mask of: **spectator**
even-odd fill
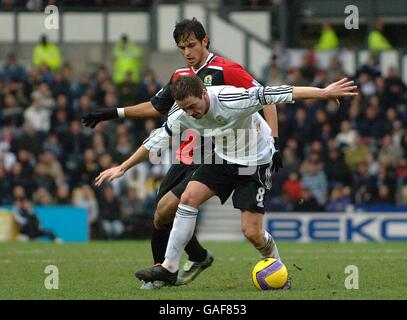
[[[112,186],[106,185],[103,189],[102,194],[100,198],[98,203],[102,229],[107,239],[111,240],[118,239],[122,234],[124,230],[123,224],[121,220],[121,211],[119,199],[114,195]]]
[[[379,51],[392,49],[392,46],[389,41],[385,36],[383,33],[384,25],[382,20],[381,19],[377,19],[375,23],[375,28],[369,33],[368,38],[368,44],[369,50],[375,52]]]
[[[88,95],[82,95],[79,99],[77,105],[74,105],[74,113],[75,117],[79,122],[82,117],[95,109],[95,107],[90,98]]]
[[[43,144],[43,148],[41,148],[45,151],[50,151],[54,156],[56,160],[57,158],[60,162],[63,156],[63,150],[61,145],[59,142],[58,137],[57,135],[52,133],[46,139]]]
[[[278,62],[277,58],[278,59],[276,54],[273,54],[270,58],[270,62],[263,68],[262,73],[262,80],[263,84],[269,86],[273,86],[280,85],[284,83],[285,74],[284,69],[280,68]]]
[[[366,159],[369,152],[369,148],[368,146],[359,135],[356,135],[355,141],[354,145],[347,147],[344,149],[345,157],[345,162],[349,168],[353,171],[356,171],[361,163],[363,163]]]
[[[72,99],[78,99],[82,96],[88,94],[91,89],[92,91],[91,82],[91,76],[87,73],[82,73],[79,80],[74,82],[71,88],[71,91]]]
[[[385,133],[387,133],[383,130],[385,127],[385,123],[378,113],[378,107],[371,105],[366,108],[366,110],[364,119],[360,121],[358,129],[359,134],[364,138],[364,140],[370,143],[382,138]]]
[[[325,174],[322,169],[322,163],[315,161],[316,160],[308,161],[306,160],[302,166],[302,174],[301,183],[304,188],[308,189],[311,194],[317,201],[320,206],[324,205],[327,198],[328,187],[328,183]]]
[[[12,169],[11,174],[12,187],[15,189],[16,188],[21,188],[26,191],[28,197],[32,197],[31,196],[34,190],[34,185],[32,177],[32,174],[25,174],[23,171],[23,167],[21,163],[22,162],[16,162]]]
[[[382,163],[384,162],[389,163],[394,167],[396,167],[402,157],[402,150],[400,146],[395,144],[392,138],[391,134],[386,134],[381,141],[381,147],[378,153],[378,161]]]
[[[70,94],[70,85],[71,87],[69,80],[65,78],[63,73],[62,70],[59,70],[55,72],[53,76],[53,80],[50,87],[52,92],[53,97],[63,96],[68,97]]]
[[[317,212],[322,211],[322,208],[316,199],[312,194],[308,188],[304,187],[301,192],[301,196],[299,200],[295,205],[293,210],[299,212]]]
[[[39,156],[41,163],[43,163],[45,168],[45,172],[54,180],[57,185],[62,185],[65,183],[65,179],[62,167],[58,160],[56,160],[54,155],[51,151],[47,150],[46,150]]]
[[[357,130],[353,129],[349,121],[347,120],[343,120],[340,124],[340,132],[336,135],[335,139],[337,144],[342,148],[344,148],[352,146],[355,144],[356,140]]]
[[[61,242],[62,240],[56,237],[56,235],[52,231],[41,228],[40,222],[33,209],[31,203],[28,199],[24,198],[17,198],[15,201],[15,209],[14,216],[16,221],[18,225],[20,234],[26,237],[25,240],[31,240],[36,239],[43,236],[48,238],[52,241]]]
[[[373,198],[371,202],[372,204],[379,205],[394,205],[394,195],[392,194],[391,193],[389,186],[388,186],[384,184],[379,186],[378,191],[377,197]]]
[[[17,158],[16,158],[15,154],[9,151],[10,146],[6,144],[4,144],[0,142],[0,159],[2,167],[4,167],[5,171],[10,171],[16,162]]]
[[[98,228],[97,221],[98,223],[99,210],[98,203],[95,196],[94,192],[89,185],[84,185],[74,189],[72,195],[72,203],[76,206],[87,209],[87,221],[89,228],[90,234],[90,238],[93,239],[98,237]]]
[[[325,162],[325,171],[328,181],[328,186],[331,187],[334,185],[341,184],[348,186],[352,186],[352,172],[346,164],[340,151],[338,147],[331,147],[328,152],[328,156]]]
[[[42,35],[39,43],[35,47],[33,53],[33,65],[37,67],[42,67],[40,66],[45,65],[52,71],[56,71],[61,65],[61,54],[59,48],[55,45],[49,42],[46,35]]]
[[[127,35],[122,35],[121,40],[119,40],[114,49],[114,56],[115,58],[113,79],[115,84],[119,84],[124,82],[126,74],[130,72],[132,76],[132,81],[137,84],[140,80],[142,49],[135,44],[131,43],[128,39]]]
[[[149,100],[145,99],[142,91],[143,87],[133,82],[132,75],[129,71],[125,76],[124,81],[117,86],[117,90],[119,99],[119,105],[126,106],[133,105]]]
[[[349,187],[344,187],[340,185],[338,185],[332,188],[329,198],[329,199],[324,209],[328,212],[342,212],[346,211],[347,207],[351,204],[350,189]]]
[[[71,198],[70,193],[69,186],[65,184],[60,184],[62,185],[58,185],[56,191],[56,204],[61,205],[67,205],[71,204]]]
[[[52,176],[47,173],[47,169],[44,163],[40,162],[36,164],[34,175],[34,184],[36,189],[43,188],[47,190],[50,194],[55,192],[56,188],[56,185],[54,180]]]
[[[110,92],[111,93],[115,91],[114,85],[113,84],[110,78],[110,76],[105,66],[100,66],[97,70],[93,80],[92,82],[92,86],[94,89],[94,101],[97,105],[101,105],[106,94]]]
[[[290,199],[291,200],[295,202],[299,200],[301,196],[302,185],[297,172],[291,172],[288,177],[288,180],[285,181],[283,185],[283,193],[285,193]]]
[[[6,205],[12,203],[13,199],[12,196],[12,190],[13,186],[12,182],[5,169],[5,167],[0,156],[0,205]]]
[[[7,55],[7,59],[5,65],[4,64],[2,75],[5,82],[18,81],[22,82],[25,81],[26,77],[26,72],[23,66],[17,63],[17,58],[15,53],[10,53]]]
[[[10,94],[6,94],[4,98],[4,106],[2,109],[0,113],[0,124],[3,125],[12,125],[18,127],[22,126],[23,120],[23,109],[21,105],[20,106],[18,102],[14,95]]]
[[[328,22],[326,22],[322,24],[322,28],[320,37],[318,42],[315,46],[315,49],[323,51],[337,49],[339,45],[339,40],[336,34],[334,29],[332,27]]]
[[[354,177],[354,192],[353,197],[356,204],[370,204],[377,195],[377,179],[373,176],[369,175],[367,163],[363,162],[358,164],[358,170]]]
[[[147,191],[145,177],[144,179],[140,173],[140,169],[139,167],[135,167],[131,172],[130,176],[127,180],[127,189],[134,189],[138,197],[141,201],[145,201],[147,197]]]
[[[143,79],[142,80],[140,84],[141,88],[141,99],[142,101],[146,101],[153,97],[162,87],[161,83],[158,80],[155,73],[152,69],[147,69],[144,73]]]
[[[93,149],[89,148],[85,150],[84,155],[84,161],[82,169],[80,170],[81,174],[81,182],[90,185],[94,184],[94,180],[99,173],[99,166],[97,162],[96,161],[96,155]]]
[[[45,133],[49,132],[51,125],[51,111],[44,106],[39,99],[34,99],[32,104],[24,113],[25,124],[26,123],[30,125],[36,130]]]
[[[126,230],[128,234],[132,235],[132,238],[140,239],[147,238],[150,234],[152,223],[152,216],[145,213],[143,201],[139,199],[136,190],[132,188],[127,188],[127,192],[121,199],[122,220],[125,226],[125,230]]]

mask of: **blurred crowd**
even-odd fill
[[[130,171],[121,179],[96,190],[93,186],[94,179],[100,171],[128,158],[153,129],[161,125],[164,119],[120,120],[101,123],[93,130],[80,124],[82,116],[97,108],[113,108],[131,105],[146,101],[161,89],[154,72],[135,62],[142,53],[123,36],[114,48],[116,61],[111,73],[104,65],[89,73],[74,77],[74,65],[64,61],[58,48],[43,37],[33,51],[33,64],[28,70],[20,64],[16,55],[10,52],[0,70],[0,205],[14,204],[17,199],[26,199],[36,205],[73,204],[88,209],[88,218],[92,237],[142,237],[150,225],[154,209],[156,191],[169,167],[146,162]],[[284,166],[273,178],[273,196],[267,204],[267,209],[273,211],[345,211],[349,205],[382,204],[388,205],[407,204],[407,89],[394,67],[389,69],[386,76],[382,75],[375,55],[353,75],[345,75],[338,55],[333,55],[329,67],[322,69],[313,50],[305,54],[300,68],[290,68],[283,50],[277,51],[265,68],[262,82],[265,86],[287,84],[322,87],[345,76],[353,78],[359,86],[360,95],[352,100],[344,99],[339,109],[334,101],[308,101],[278,106],[280,144]]]
[[[58,48],[42,37],[39,43],[33,52],[33,66],[28,71],[19,62],[16,54],[10,52],[0,70],[0,205],[13,204],[16,199],[27,199],[37,205],[72,204],[87,208],[91,232],[95,237],[142,236],[148,231],[143,223],[151,223],[153,213],[156,190],[165,174],[167,168],[146,163],[127,174],[125,178],[100,190],[93,188],[94,177],[102,170],[129,157],[154,128],[161,125],[162,119],[157,118],[141,120],[120,120],[98,125],[94,130],[84,127],[81,123],[81,116],[97,108],[115,108],[122,105],[132,105],[146,101],[161,89],[161,84],[156,80],[154,72],[148,69],[142,72],[138,65],[117,61],[112,74],[102,65],[91,73],[82,73],[79,78],[74,77],[74,65],[62,62]],[[120,55],[123,39],[116,46],[116,61],[126,55]],[[120,72],[124,66],[130,68],[127,72]],[[132,71],[140,71],[137,75]]]
[[[273,178],[273,197],[268,204],[269,210],[322,211],[343,211],[348,209],[350,205],[386,205],[407,204],[407,90],[395,67],[388,68],[386,76],[381,74],[376,55],[372,53],[366,64],[360,67],[355,75],[347,75],[344,71],[338,56],[333,54],[328,69],[320,69],[315,51],[310,51],[304,55],[302,67],[291,69],[287,67],[286,55],[282,51],[272,57],[269,65],[265,68],[263,83],[269,85],[276,85],[287,83],[299,86],[312,86],[323,87],[332,82],[346,76],[355,80],[360,94],[354,99],[343,99],[339,109],[334,101],[327,102],[310,100],[289,105],[278,106],[279,134],[282,148],[284,168]]]

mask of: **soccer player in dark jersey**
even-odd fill
[[[87,115],[83,119],[84,125],[94,128],[99,122],[119,118],[140,118],[166,115],[175,103],[171,93],[171,85],[180,75],[195,74],[200,77],[206,86],[221,85],[232,85],[236,87],[248,88],[259,85],[257,81],[245,70],[240,65],[225,58],[217,56],[209,52],[210,41],[201,23],[195,19],[190,20],[186,19],[176,24],[173,34],[176,43],[187,64],[186,67],[175,71],[168,84],[149,101],[137,105],[114,109],[100,109]],[[163,263],[169,235],[182,192],[183,192],[192,173],[200,165],[191,163],[192,156],[190,152],[191,146],[187,144],[193,140],[186,140],[177,151],[177,158],[181,163],[172,165],[161,185],[157,195],[157,207],[154,215],[153,230],[151,242],[154,264]],[[188,258],[184,268],[178,275],[177,285],[189,283],[203,270],[211,265],[213,260],[212,254],[202,247],[194,235],[185,248]],[[276,150],[279,151],[278,138],[277,113],[275,105],[270,105],[263,110],[265,119],[272,130]],[[276,172],[283,166],[280,152],[275,152],[272,159],[273,165],[272,170]],[[143,288],[156,288],[162,285],[158,284],[146,284]]]

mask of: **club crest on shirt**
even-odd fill
[[[222,124],[226,124],[226,119],[224,117],[220,116],[216,116],[216,118],[215,118],[218,123]]]
[[[205,76],[203,81],[205,85],[206,86],[211,86],[212,84],[212,79],[213,79],[212,75],[209,75]]]

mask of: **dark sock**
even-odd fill
[[[188,243],[185,248],[186,253],[187,253],[189,257],[189,261],[200,262],[204,261],[207,256],[207,250],[203,248],[194,234],[191,239]]]
[[[155,226],[153,226],[151,242],[152,253],[153,253],[154,264],[161,263],[164,261],[165,257],[165,253],[172,225],[169,225],[168,228],[161,230],[156,229]]]

